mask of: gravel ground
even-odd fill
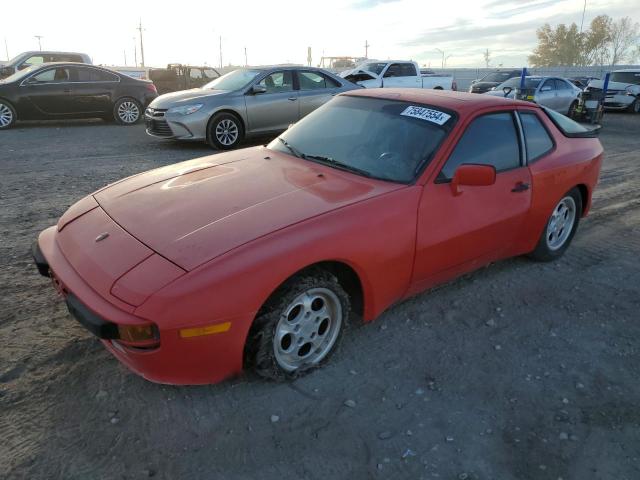
[[[166,143],[145,136],[142,126],[127,128],[96,122],[34,123],[1,133],[0,170],[0,265],[0,478],[131,479],[139,478],[308,479],[492,479],[635,480],[640,478],[640,330],[638,311],[640,304],[640,116],[608,114],[601,137],[607,155],[591,215],[581,225],[571,248],[559,262],[539,265],[522,258],[503,261],[391,308],[375,322],[353,330],[329,365],[290,384],[273,384],[248,375],[213,386],[175,387],[152,384],[127,371],[69,316],[47,279],[38,276],[27,251],[39,231],[54,223],[72,202],[107,183],[136,172],[211,153],[204,145]]]

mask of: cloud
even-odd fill
[[[496,13],[491,14],[489,18],[495,18],[504,19],[542,9],[560,4],[561,2],[557,0],[544,0],[540,1],[532,1],[518,2],[521,6],[504,9],[504,2],[495,6],[500,8],[491,9],[496,11]]]
[[[403,0],[360,0],[352,4],[352,8],[361,9],[373,8],[379,5],[399,2]]]

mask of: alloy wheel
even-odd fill
[[[235,122],[229,119],[224,119],[218,123],[215,130],[216,139],[223,145],[228,146],[233,144],[237,141],[239,133],[238,127]]]
[[[322,361],[332,349],[339,335],[343,319],[343,314],[340,301],[336,294],[327,288],[314,288],[306,291],[298,296],[284,309],[276,326],[273,341],[273,346],[276,360],[280,367],[288,372],[292,372],[305,365],[314,365]]]
[[[12,123],[13,119],[13,113],[10,107],[5,104],[0,103],[0,127],[7,127]]]
[[[558,250],[563,246],[571,234],[576,218],[576,204],[574,199],[570,196],[566,196],[558,203],[554,210],[547,226],[546,237],[547,245],[550,250]]]
[[[140,111],[136,103],[132,101],[123,101],[118,107],[118,115],[120,119],[123,123],[135,123],[138,119],[140,115]]]

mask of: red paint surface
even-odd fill
[[[412,185],[402,185],[363,178],[259,147],[189,161],[133,176],[103,189],[73,205],[60,221],[61,231],[51,228],[41,233],[39,244],[59,282],[93,311],[113,323],[155,322],[160,331],[161,347],[145,353],[104,344],[118,359],[149,380],[177,384],[213,383],[241,372],[246,335],[260,306],[283,281],[305,267],[323,261],[343,262],[357,272],[364,294],[364,320],[370,321],[398,300],[496,260],[532,251],[553,208],[562,195],[580,184],[587,192],[584,213],[588,210],[603,156],[598,139],[566,139],[548,118],[532,104],[479,95],[387,89],[360,91],[351,94],[399,99],[454,110],[460,119],[422,176]],[[460,195],[455,195],[449,183],[435,183],[436,176],[469,122],[477,115],[506,109],[536,110],[557,143],[554,151],[530,165],[497,174],[494,186],[459,186]],[[179,329],[231,321],[231,329],[226,333],[181,339]],[[517,194],[511,191],[518,182],[530,183],[531,189]],[[109,231],[110,237],[97,243],[95,237]]]

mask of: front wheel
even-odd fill
[[[12,127],[15,123],[17,118],[16,112],[12,105],[4,100],[0,100],[0,130],[4,129],[8,129]]]
[[[554,208],[540,237],[536,248],[529,256],[535,260],[547,262],[552,261],[562,256],[570,244],[577,229],[582,209],[582,200],[581,195],[578,189],[574,188],[562,197]]]
[[[634,113],[640,113],[640,99],[638,98],[637,98],[629,105],[628,110],[629,112]]]
[[[236,148],[242,140],[244,135],[243,127],[241,122],[234,114],[224,112],[216,115],[209,121],[207,132],[207,142],[211,147],[223,150],[230,150]]]
[[[142,108],[140,104],[137,100],[130,98],[122,98],[115,103],[113,111],[113,117],[118,124],[123,125],[133,125],[139,122],[142,117]]]
[[[576,111],[578,104],[578,102],[577,101],[573,101],[568,110],[567,115],[569,118],[574,119],[576,116]]]
[[[348,324],[350,313],[350,303],[348,295],[335,277],[326,271],[318,269],[312,272],[294,277],[283,285],[256,320],[251,330],[247,351],[247,360],[260,376],[274,380],[283,380],[299,376],[318,366],[334,352]]]

